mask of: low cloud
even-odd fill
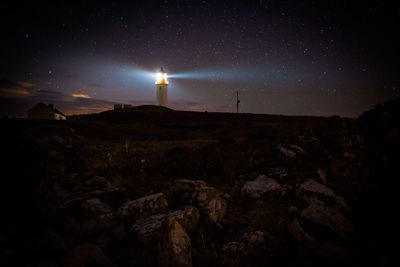
[[[21,97],[26,97],[31,95],[35,93],[38,89],[38,87],[33,84],[29,83],[21,82],[23,83],[17,83],[10,81],[6,79],[0,79],[0,97],[8,98]]]
[[[72,97],[79,98],[91,98],[89,95],[85,94],[72,94]]]
[[[10,81],[6,79],[0,79],[0,116],[8,115],[6,116],[26,117],[26,111],[36,104],[40,102],[47,104],[52,104],[63,113],[68,115],[75,114],[83,114],[101,112],[107,110],[112,109],[114,102],[101,99],[94,99],[85,94],[75,94],[69,95],[62,93],[64,92],[49,90],[42,90],[36,85],[28,83],[18,83]]]

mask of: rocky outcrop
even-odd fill
[[[177,210],[166,213],[159,214],[153,215],[148,217],[140,218],[133,224],[131,230],[143,243],[148,244],[158,239],[163,235],[161,226],[165,220],[174,220],[178,222],[185,231],[186,233],[190,234],[194,230],[198,223],[200,217],[199,212],[197,208],[192,206],[187,206],[182,209]]]
[[[299,213],[302,218],[325,227],[336,233],[344,239],[349,239],[352,235],[353,229],[353,225],[346,217],[351,211],[343,197],[338,195],[332,190],[326,186],[312,180],[309,180],[299,185],[296,191],[298,197],[300,197],[307,206]],[[296,239],[305,240],[310,239],[307,233],[303,232],[300,223],[293,222],[289,229]]]
[[[192,252],[191,241],[189,237],[177,220],[176,220],[171,217],[169,217],[163,221],[162,227],[165,233],[161,239],[158,244],[158,266],[171,266],[188,267],[192,266]]]
[[[296,152],[292,150],[287,148],[280,145],[279,147],[278,145],[278,155],[279,159],[288,164],[292,163],[295,161],[296,157]]]
[[[254,253],[258,251],[259,249],[263,248],[266,244],[266,240],[267,236],[261,231],[257,230],[259,231],[255,231],[246,233],[243,234],[243,240],[246,244],[246,248],[248,253]]]
[[[205,182],[200,180],[179,180],[174,189],[173,198],[176,201],[185,205],[194,205],[199,208],[200,213],[204,216],[206,221],[215,223],[220,222],[223,218],[225,214],[226,210],[226,201],[223,197],[223,193],[217,189],[212,187],[207,186]]]
[[[326,186],[315,181],[311,180],[307,180],[307,181],[299,185],[296,191],[297,195],[307,202],[312,203],[312,199],[316,198],[322,200],[332,200],[328,203],[338,211],[350,213],[351,211],[347,204],[345,200],[342,196],[338,195],[332,190]]]
[[[301,212],[302,217],[309,220],[313,222],[327,227],[331,230],[335,232],[345,239],[349,239],[352,235],[354,228],[352,223],[341,214],[334,209],[329,207],[322,202],[316,199],[313,199],[312,203]]]
[[[138,199],[125,202],[116,212],[118,218],[124,221],[133,221],[141,217],[144,217],[161,212],[168,207],[168,204],[165,197],[163,193],[158,193],[152,195],[146,196]]]
[[[221,248],[223,252],[231,256],[236,256],[244,251],[245,247],[245,243],[243,242],[231,241],[233,242],[228,242],[224,244],[223,244],[222,248]]]
[[[118,223],[109,205],[105,204],[97,198],[93,198],[88,200],[81,205],[80,209],[82,216],[68,216],[68,226],[70,230],[77,234],[86,235],[92,235],[100,233],[112,228],[116,226]]]
[[[259,175],[255,180],[246,182],[242,188],[241,191],[241,195],[255,198],[259,198],[265,193],[271,191],[278,190],[281,188],[280,184],[276,182],[277,181],[264,175]]]

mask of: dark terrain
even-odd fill
[[[395,100],[375,107],[358,118],[282,116],[246,114],[184,112],[149,106],[136,107],[132,109],[69,117],[67,121],[37,121],[14,119],[1,119],[2,177],[1,191],[0,266],[255,266],[390,266],[399,264],[396,246],[399,236],[399,211],[396,181],[399,177],[400,142],[400,100]]]

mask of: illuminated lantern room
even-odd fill
[[[167,74],[163,68],[161,66],[161,70],[158,74],[157,72],[157,81],[154,83],[157,85],[168,85],[167,76]]]

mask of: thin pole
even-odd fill
[[[237,108],[237,113],[239,113],[239,102],[240,104],[239,95],[239,91],[235,91],[237,92],[237,102],[236,100]]]

